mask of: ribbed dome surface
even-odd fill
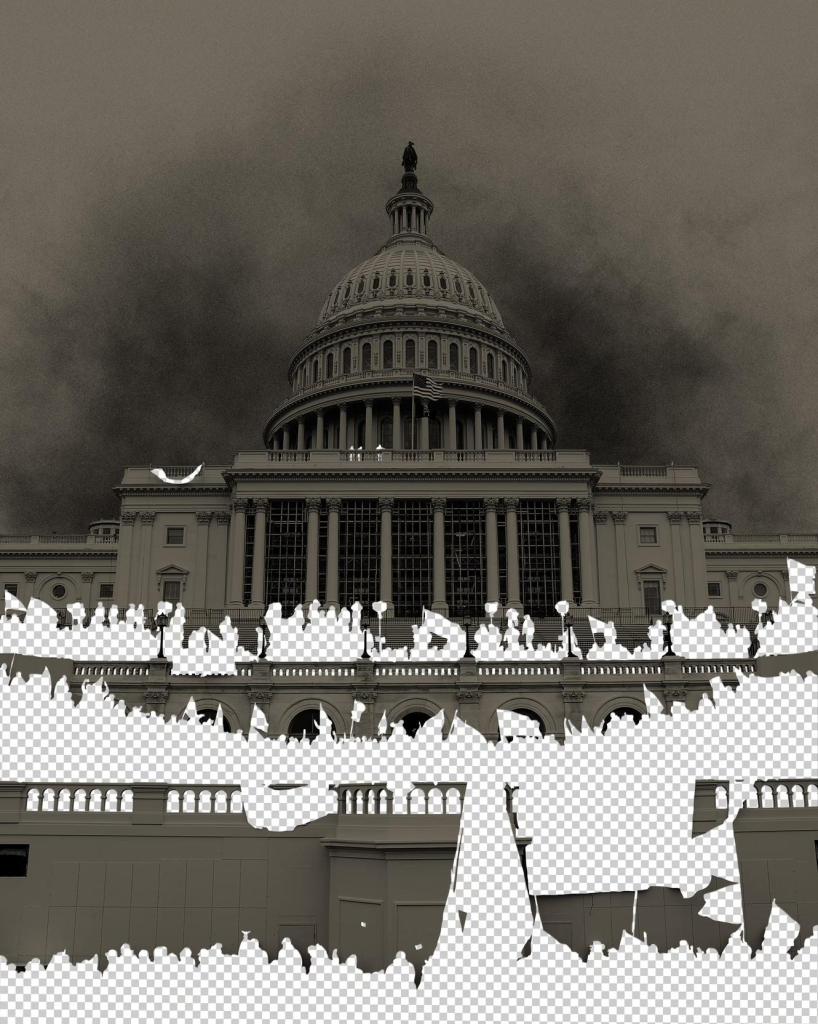
[[[351,309],[359,312],[400,303],[410,298],[413,304],[469,312],[504,330],[500,313],[486,290],[468,270],[446,256],[423,236],[407,234],[397,240],[386,244],[378,253],[347,273],[333,290],[323,307],[317,326],[324,327],[336,317]]]

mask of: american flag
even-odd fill
[[[425,399],[437,399],[441,397],[442,393],[442,385],[432,378],[420,373],[413,373],[413,393]]]

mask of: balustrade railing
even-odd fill
[[[152,795],[160,789],[161,806],[167,814],[243,814],[242,792],[238,788],[205,786],[175,787],[133,784],[101,784],[73,783],[62,785],[43,784],[27,787],[25,794],[25,808],[28,813],[132,814],[138,809],[141,796],[149,791]]]
[[[818,780],[759,780],[754,782],[749,794],[744,800],[743,807],[750,809],[785,809],[818,808]],[[717,809],[727,809],[729,795],[730,783],[720,782],[715,787],[715,801]]]

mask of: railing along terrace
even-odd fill
[[[200,467],[197,465],[180,465],[178,466],[173,466],[155,467],[151,466],[151,469],[156,468],[161,468],[169,479],[182,479],[190,475]]]
[[[749,809],[789,809],[818,808],[818,780],[791,780],[758,780],[754,782],[749,794],[745,799],[742,806]],[[715,791],[716,808],[725,810],[728,806],[728,798],[731,782],[718,782]]]
[[[818,546],[818,534],[704,534],[705,544],[722,544],[731,545],[742,544],[799,545]]]
[[[108,535],[94,534],[62,534],[40,535],[10,535],[0,534],[0,545],[17,545],[45,547],[55,545],[114,545],[118,543],[118,537],[112,534]]]
[[[391,368],[343,373],[295,388],[292,397],[300,397],[325,390],[330,387],[374,380],[403,380],[410,385],[414,371],[429,373],[443,382],[451,380],[484,386],[488,384],[493,388],[514,395],[522,395],[530,397],[524,386],[514,385],[482,375],[459,371],[453,371],[442,368],[416,370],[413,366],[409,368]]]
[[[158,790],[162,808],[169,814],[242,814],[243,808],[240,788],[196,786],[182,787],[132,784],[104,784],[73,783],[69,784],[42,784],[25,787],[25,811],[33,813],[131,814],[139,810],[140,800],[149,794],[153,798]]]

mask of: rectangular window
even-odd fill
[[[447,503],[445,520],[446,536],[445,540],[446,558],[446,594],[448,599],[450,616],[483,618],[486,595],[485,564],[485,510],[481,500],[456,501],[451,500]]]
[[[396,500],[393,514],[393,596],[396,616],[413,616],[418,622],[422,607],[431,608],[432,600],[433,544],[431,502],[427,500]]]
[[[29,853],[29,844],[20,844],[16,845],[0,845],[0,877],[26,877]]]
[[[14,596],[18,596],[18,591],[19,583],[5,583],[4,586],[5,591]]]
[[[174,604],[180,601],[181,597],[181,581],[166,580],[163,584],[163,600]]]
[[[339,548],[339,598],[342,606],[349,608],[357,600],[363,607],[363,617],[368,618],[371,614],[371,604],[379,599],[380,589],[380,515],[377,499],[344,500],[341,506],[339,524],[340,543]]]
[[[660,581],[643,581],[643,587],[645,611],[648,615],[654,616],[658,616],[662,614],[661,604]]]
[[[521,500],[519,504],[518,519],[521,600],[527,612],[536,617],[555,616],[554,606],[560,598],[560,574],[558,520],[555,503],[541,500]]]
[[[110,583],[102,583],[99,588],[99,596],[100,600],[113,599],[114,584]]]
[[[265,606],[277,602],[281,604],[283,615],[290,616],[296,605],[303,602],[306,577],[306,549],[307,515],[305,502],[299,498],[269,502],[266,539],[265,586]]]
[[[167,527],[166,532],[166,545],[184,545],[185,541],[185,527]]]
[[[721,583],[716,581],[708,581],[708,597],[721,597]]]
[[[655,526],[639,526],[639,543],[642,544],[652,545],[657,544],[657,530]]]

